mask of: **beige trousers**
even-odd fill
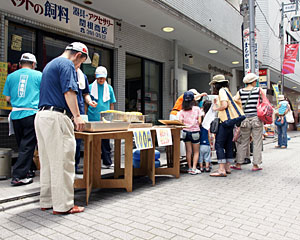
[[[246,156],[250,143],[250,136],[252,136],[253,144],[253,163],[254,165],[258,165],[262,163],[262,147],[263,141],[262,137],[263,131],[263,124],[261,120],[256,116],[252,117],[250,117],[245,119],[241,124],[241,137],[240,141],[241,141],[238,151],[241,151],[238,155],[237,162],[241,164],[244,160]]]
[[[76,144],[74,134],[74,127],[70,118],[62,113],[47,110],[45,111],[41,111],[36,114],[35,123],[35,128],[38,144],[39,157],[41,166],[40,181],[40,204],[41,208],[48,208],[53,207],[53,211],[66,212],[74,206],[74,187],[73,187],[75,175],[75,150]]]

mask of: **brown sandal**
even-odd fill
[[[53,215],[61,215],[72,214],[84,212],[85,207],[84,209],[84,207],[80,207],[76,205],[75,206],[71,208],[71,209],[66,212],[61,212],[53,211]]]
[[[227,177],[227,174],[226,173],[222,173],[218,171],[214,172],[209,175],[212,177]]]

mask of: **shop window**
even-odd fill
[[[126,73],[125,96],[125,107],[126,111],[139,111],[146,115],[146,121],[156,123],[161,117],[161,105],[162,99],[161,95],[162,83],[162,64],[160,63],[127,54],[126,57]]]
[[[19,69],[19,62],[20,58],[23,53],[27,52],[35,54],[36,52],[35,44],[36,42],[36,32],[32,29],[12,23],[9,23],[8,28],[8,60],[7,58],[8,66],[8,73],[11,73],[16,70]]]

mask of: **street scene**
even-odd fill
[[[188,0],[184,1],[156,0],[2,0],[0,9],[0,239],[196,239],[265,240],[300,239],[300,175],[298,168],[300,157],[300,76],[299,51],[300,32],[299,0]]]

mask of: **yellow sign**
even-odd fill
[[[96,68],[99,66],[99,54],[98,53],[94,53],[92,58],[92,62],[91,65]]]
[[[151,134],[150,129],[134,129],[133,132],[136,148],[140,150],[145,149],[153,148],[152,138]]]
[[[278,84],[273,84],[272,86],[276,97],[276,101],[278,105],[278,99],[279,91]]]
[[[0,109],[7,109],[7,103],[5,99],[5,96],[3,95],[3,91],[7,76],[7,63],[5,62],[0,62]]]
[[[11,46],[11,50],[20,51],[22,50],[22,37],[18,35],[13,34],[12,37]]]

